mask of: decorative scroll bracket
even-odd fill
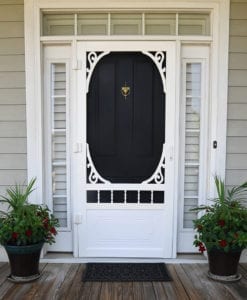
[[[165,169],[165,144],[163,144],[163,146],[161,158],[159,163],[153,175],[149,178],[141,183],[142,184],[149,184],[153,183],[158,184],[164,184],[165,182],[165,173],[164,175]]]
[[[92,75],[95,67],[101,58],[110,53],[110,51],[106,52],[101,52],[99,55],[97,52],[93,52],[93,51],[91,52],[87,52],[87,62],[89,65],[86,69],[86,91],[88,94],[89,89],[89,86]]]
[[[164,175],[165,167],[165,144],[163,144],[163,146],[161,158],[159,163],[153,175],[146,180],[140,183],[143,184],[154,184],[152,183],[159,184],[164,184],[165,182],[165,173]],[[92,160],[89,148],[89,146],[87,143],[87,167],[90,171],[88,178],[89,183],[94,184],[102,183],[105,184],[111,184],[111,182],[107,180],[104,179],[97,171]]]
[[[90,173],[89,172],[88,179],[89,183],[94,184],[98,183],[102,183],[106,184],[107,182],[109,185],[110,181],[105,180],[97,171],[95,167],[90,154],[89,146],[87,143],[87,161],[88,159],[87,165],[87,169],[89,169]]]
[[[151,58],[157,67],[161,77],[163,85],[163,90],[165,94],[167,92],[166,77],[166,57],[165,52],[159,51],[154,54],[151,52],[142,51],[143,54],[146,55]]]

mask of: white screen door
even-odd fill
[[[72,157],[72,187],[76,228],[75,239],[78,245],[78,256],[83,257],[129,257],[170,258],[174,255],[174,181],[175,172],[174,168],[175,127],[175,47],[173,42],[79,42],[77,49],[78,64],[82,66],[77,72],[77,101],[73,109],[73,138],[75,146],[74,153]]]

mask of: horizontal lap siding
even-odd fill
[[[230,19],[230,35],[229,58],[229,78],[228,109],[227,149],[226,168],[226,182],[228,186],[239,184],[247,180],[247,0],[231,0]]]
[[[9,1],[0,0],[0,195],[4,192],[7,186],[11,185],[17,182],[22,184],[26,181],[27,173],[26,119],[25,94],[25,68],[24,45],[24,9],[23,0],[7,0]]]
[[[25,72],[24,67],[25,63],[24,52],[24,12],[23,0],[0,0],[0,148],[0,191],[4,189],[7,185],[22,181],[26,179],[26,134],[25,111]],[[228,185],[239,183],[243,180],[247,179],[247,165],[246,161],[247,151],[247,1],[243,0],[231,0],[230,33],[229,60],[228,130],[227,137],[226,181]]]

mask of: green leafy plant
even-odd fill
[[[227,252],[247,248],[247,207],[245,206],[247,187],[247,182],[227,190],[223,181],[217,176],[214,178],[217,191],[217,198],[211,200],[215,203],[211,206],[200,206],[191,210],[196,212],[204,211],[205,213],[201,217],[194,221],[194,228],[198,231],[195,236],[194,245],[199,248],[199,252],[209,251],[212,249],[218,249]]]
[[[58,221],[50,212],[47,206],[32,204],[28,202],[28,196],[32,193],[35,179],[32,179],[25,189],[21,185],[16,185],[6,190],[7,194],[6,196],[1,196],[0,203],[6,204],[8,207],[8,212],[0,211],[0,244],[5,245],[30,245],[42,242],[45,242],[51,244],[55,242],[55,236],[57,233],[56,227],[59,227]]]

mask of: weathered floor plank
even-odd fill
[[[242,277],[241,281],[237,282],[233,284],[228,284],[224,286],[227,291],[236,299],[242,300],[243,299],[247,299],[247,282],[246,278],[247,274],[247,270],[245,267],[247,266],[246,264],[244,265],[242,264],[238,270]]]
[[[173,280],[169,282],[82,282],[82,276],[85,269],[85,264],[41,264],[42,275],[37,281],[25,284],[14,284],[7,280],[10,271],[8,263],[0,263],[0,299],[7,300],[42,300],[61,299],[76,300],[78,299],[95,300],[164,300],[168,299],[175,300],[200,300],[204,299],[231,300],[242,300],[246,299],[247,291],[247,264],[240,264],[239,271],[242,275],[241,281],[235,283],[227,284],[216,282],[207,277],[208,264],[168,264],[167,268]]]
[[[113,298],[112,299],[111,288],[111,284],[108,282],[103,282],[102,284],[101,291],[99,299],[102,300],[106,299],[108,300],[112,300]]]
[[[134,299],[133,296],[133,283],[131,282],[123,282],[122,285],[122,299],[125,300],[130,300]]]
[[[194,287],[192,282],[185,272],[181,265],[177,264],[173,266],[175,266],[175,270],[178,276],[181,283],[186,291],[188,295],[189,299],[193,300],[197,300],[201,298],[200,294],[197,291]]]
[[[91,299],[90,298],[90,294],[92,287],[93,283],[91,282],[85,282],[83,285],[83,287],[81,293],[82,293],[80,299],[85,300]]]
[[[82,295],[83,286],[84,284],[82,281],[82,275],[85,269],[85,264],[81,264],[78,269],[73,279],[72,284],[65,293],[62,297],[61,299],[71,300],[71,299],[75,300],[76,299],[80,299]]]
[[[153,286],[152,282],[143,282],[143,300],[156,300],[155,292]]]
[[[227,284],[223,284],[212,280],[207,277],[208,268],[208,264],[192,264],[188,265],[186,264],[181,265],[187,274],[191,279],[195,289],[200,293],[201,297],[201,299],[214,299],[216,294],[217,295],[217,299],[225,299],[230,300],[237,299],[230,290],[227,289]],[[235,284],[231,284],[231,286],[233,285]]]
[[[206,264],[202,264],[202,266],[198,265],[197,266],[198,270],[198,274],[199,274],[203,273],[205,277],[205,282],[207,283],[206,288],[210,289],[211,292],[212,290],[212,295],[214,291],[215,292],[219,295],[220,299],[223,299],[232,300],[236,299],[231,292],[230,292],[225,288],[230,284],[222,284],[221,282],[217,282],[212,280],[207,277],[208,267],[208,265]],[[199,268],[200,266],[200,270]],[[231,283],[230,285],[232,285]]]
[[[57,293],[54,299],[61,299],[65,296],[67,292],[71,287],[74,280],[75,276],[78,271],[80,264],[76,264],[78,263],[74,264],[67,264],[69,265],[69,269],[64,280]]]
[[[175,270],[175,265],[168,265],[167,267],[170,274],[173,279],[172,284],[174,288],[175,294],[176,294],[178,299],[188,300],[189,298],[186,291],[181,283],[180,279],[177,274]]]
[[[100,298],[102,283],[100,282],[94,282],[91,289],[90,294],[90,295],[89,299],[92,300],[98,300]]]
[[[142,283],[140,282],[133,282],[133,298],[136,300],[143,300],[144,296],[144,292]]]
[[[156,299],[163,300],[167,300],[168,298],[164,290],[163,286],[161,282],[153,282],[153,287],[156,298]]]
[[[14,284],[12,289],[9,289],[4,295],[4,299],[17,300],[26,300],[31,299],[34,297],[35,293],[40,285],[39,284],[40,280],[36,280],[38,281],[22,284]],[[42,275],[43,277],[45,266],[46,268],[46,264],[40,264],[39,268]]]
[[[122,283],[120,282],[113,282],[112,285],[112,295],[113,299],[120,300],[122,300],[122,296],[123,292],[122,287]]]
[[[9,281],[7,279],[7,275],[8,277],[10,273],[10,269],[8,264],[6,262],[2,267],[1,265],[0,274],[1,274],[0,279],[0,299],[4,299],[5,295],[11,290],[15,288],[15,285]]]
[[[8,263],[5,263],[1,265],[0,270],[0,275],[1,273],[0,280],[0,288],[2,284],[6,281],[6,277],[10,274],[10,269]]]

